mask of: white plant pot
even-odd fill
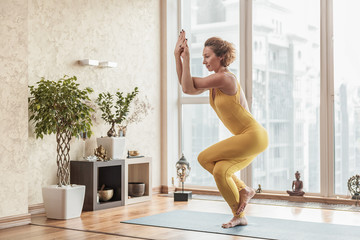
[[[84,201],[85,191],[85,185],[78,185],[58,187],[57,185],[51,185],[42,188],[42,192],[45,208],[47,218],[56,219],[69,219],[73,218],[80,217],[82,210]]]
[[[124,140],[127,138],[123,137],[103,137],[101,138],[97,138],[97,144],[98,148],[101,144],[104,147],[107,152],[107,156],[112,159],[114,160],[117,159],[124,159],[124,153],[126,141]]]

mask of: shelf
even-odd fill
[[[137,158],[113,160],[105,162],[98,161],[94,162],[88,161],[70,161],[70,180],[72,184],[84,185],[86,186],[83,210],[90,211],[115,207],[147,201],[151,200],[152,194],[151,157],[144,157],[142,158]],[[144,196],[128,198],[128,182],[141,182],[145,183],[145,191]],[[114,196],[109,201],[97,203],[97,192],[101,187],[103,183],[107,187],[114,189]]]
[[[91,211],[101,209],[120,206],[124,205],[124,198],[125,198],[123,190],[124,188],[124,182],[125,170],[124,161],[114,160],[113,161],[103,162],[99,161],[95,162],[87,161],[70,161],[70,180],[72,184],[84,185],[86,186],[84,203],[83,210],[87,211]],[[114,195],[110,201],[97,203],[97,192],[101,187],[103,183],[105,186],[114,189]]]
[[[94,210],[98,210],[110,208],[115,207],[123,206],[123,202],[121,201],[108,201],[106,202],[102,202],[96,203],[96,206]]]
[[[88,59],[82,59],[84,60],[80,60],[78,61],[80,65],[87,66],[97,66],[99,65],[99,61],[98,60]]]
[[[147,157],[141,158],[126,158],[124,161],[126,171],[124,176],[127,181],[125,185],[124,201],[124,205],[132,204],[140,202],[147,201],[151,200],[152,192],[152,177],[151,172],[152,174],[151,158]],[[129,198],[128,195],[128,184],[126,184],[130,182],[141,182],[145,183],[145,191],[144,196],[139,197],[135,197]]]
[[[116,62],[104,61],[103,62],[99,62],[99,66],[102,67],[114,68],[117,67],[117,63]]]
[[[128,198],[126,202],[128,204],[132,204],[142,202],[151,200],[151,196],[142,196],[140,197],[136,197]]]

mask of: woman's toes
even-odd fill
[[[225,228],[230,228],[231,226],[231,224],[229,223],[226,223],[222,224],[222,227]]]

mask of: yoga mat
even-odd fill
[[[360,240],[360,227],[356,226],[322,223],[318,223],[270,218],[247,216],[248,222],[248,226],[238,226],[233,228],[225,229],[221,227],[222,223],[229,221],[232,217],[232,215],[227,214],[203,212],[180,210],[176,210],[170,212],[124,221],[122,223],[136,224],[141,225],[170,228],[210,233],[252,237],[263,239],[300,240],[338,240],[342,239],[347,240]]]

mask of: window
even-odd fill
[[[334,100],[335,144],[335,193],[344,195],[349,194],[347,186],[347,182],[350,177],[360,173],[360,98],[359,94],[360,90],[360,80],[359,82],[360,70],[359,66],[360,60],[360,35],[357,24],[360,20],[358,10],[360,7],[360,2],[355,0],[348,0],[344,5],[344,1],[334,0],[333,14],[334,18],[334,87],[335,98]]]
[[[183,152],[190,163],[191,167],[191,174],[187,180],[187,184],[202,186],[216,186],[212,175],[205,170],[197,161],[197,157],[201,151],[217,142],[230,136],[228,131],[223,125],[209,104],[183,104],[182,111],[183,115],[182,124],[182,140]]]
[[[261,55],[253,55],[253,72],[262,72],[262,75],[253,75],[253,106],[252,110],[255,117],[268,131],[270,140],[268,150],[262,153],[260,164],[256,159],[252,165],[254,172],[261,172],[261,175],[253,174],[253,185],[261,184],[267,190],[285,190],[290,188],[296,171],[301,172],[305,191],[316,192],[320,191],[319,167],[320,163],[319,146],[319,131],[320,81],[319,73],[320,51],[319,45],[320,39],[320,22],[319,1],[312,1],[311,6],[309,1],[275,1],[270,5],[265,1],[253,1],[253,42],[264,39],[266,52]],[[307,13],[319,17],[314,21],[307,21]],[[302,60],[299,53],[303,49],[308,58],[306,62]],[[286,21],[272,20],[273,25],[268,25],[269,19],[286,19]],[[269,56],[268,61],[264,62],[267,54]],[[310,149],[310,139],[314,145]]]
[[[191,71],[194,76],[203,77],[210,74],[206,68],[202,64],[203,59],[202,55],[204,42],[210,37],[217,36],[233,43],[239,50],[239,2],[230,0],[182,0],[182,27],[187,33],[188,43],[190,48],[191,64]],[[201,186],[216,186],[211,174],[201,167],[197,161],[198,154],[203,150],[219,141],[231,136],[230,133],[224,126],[218,118],[208,102],[208,91],[200,95],[190,95],[182,94],[182,105],[181,109],[182,113],[182,126],[181,141],[182,151],[192,167],[190,176],[187,180],[187,184]],[[239,59],[228,68],[237,76],[239,72]]]
[[[191,56],[191,72],[197,76],[206,76],[210,74],[202,63],[202,55],[203,45],[206,39],[213,36],[218,36],[235,44],[237,51],[244,50],[241,55],[243,61],[238,60],[229,67],[243,85],[255,119],[266,128],[269,134],[269,147],[265,152],[259,155],[247,169],[243,179],[256,188],[260,183],[265,190],[286,192],[290,188],[296,171],[300,171],[306,193],[325,196],[348,195],[347,180],[360,171],[360,83],[357,79],[360,74],[358,64],[360,60],[360,36],[356,24],[360,19],[356,10],[360,8],[360,2],[353,0],[342,1],[338,0],[252,0],[248,1],[228,0],[177,0],[181,5],[180,26],[187,31]],[[193,168],[187,184],[205,186],[215,186],[212,176],[197,163],[197,155],[207,147],[231,135],[219,120],[209,105],[207,92],[200,95],[191,96],[184,94],[180,95],[179,112],[181,116],[181,148]]]

